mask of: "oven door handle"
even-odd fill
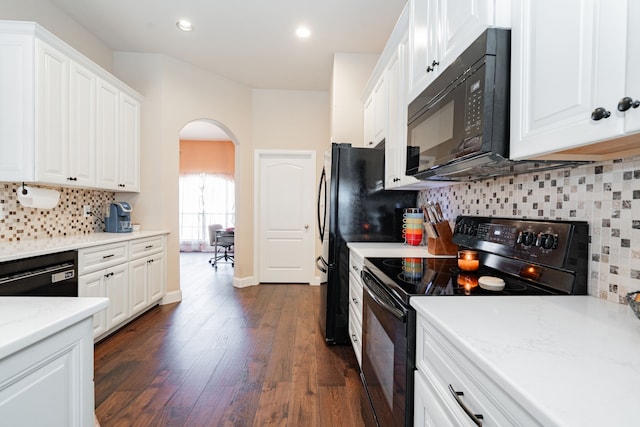
[[[380,286],[375,281],[375,279],[368,273],[362,270],[361,274],[364,284],[364,288],[369,296],[380,306],[397,318],[403,321],[405,320],[405,316],[404,312],[396,307],[389,297],[383,294],[384,290],[380,289]]]

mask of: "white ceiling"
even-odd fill
[[[380,53],[407,0],[149,0],[51,0],[59,7],[115,51],[154,53],[166,54],[254,88],[296,90],[328,90],[334,53]],[[295,28],[302,23],[309,26],[312,32],[311,37],[303,40],[295,37]],[[188,33],[179,31],[175,24],[178,19],[188,19],[193,23],[194,31]]]

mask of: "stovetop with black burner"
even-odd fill
[[[462,216],[456,219],[453,241],[462,249],[478,250],[481,268],[474,272],[464,272],[457,267],[457,259],[447,258],[365,258],[365,269],[374,275],[397,299],[407,305],[411,296],[438,296],[459,295],[464,296],[493,295],[577,295],[586,294],[588,251],[588,223],[580,221],[551,221]],[[506,284],[502,290],[488,290],[478,282],[481,276],[500,277]]]

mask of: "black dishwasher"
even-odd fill
[[[78,296],[77,261],[77,251],[67,251],[19,259],[0,263],[0,296]]]

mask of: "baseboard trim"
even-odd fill
[[[252,286],[256,286],[258,284],[253,276],[248,276],[250,277],[242,278],[238,278],[234,277],[233,280],[233,286],[237,288],[243,288]]]
[[[180,302],[182,299],[182,292],[179,290],[174,290],[176,291],[171,291],[165,294],[165,295],[160,302],[160,305],[164,305],[174,303]]]

